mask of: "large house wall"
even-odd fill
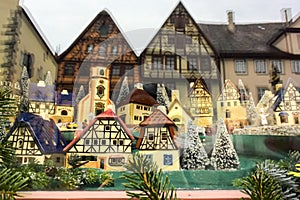
[[[20,80],[23,64],[24,55],[30,55],[32,58],[32,62],[30,66],[31,72],[30,82],[36,82],[39,80],[44,80],[47,72],[49,70],[54,77],[57,73],[57,66],[51,47],[46,43],[46,39],[42,34],[37,25],[33,23],[29,17],[30,13],[19,7],[17,1],[6,1],[0,1],[0,15],[6,17],[0,17],[1,32],[0,37],[1,44],[0,49],[5,51],[0,51],[0,81],[8,81],[14,83]]]
[[[255,60],[262,60],[260,59],[249,58],[243,59],[246,61],[247,73],[243,74],[237,74],[235,71],[235,61],[241,59],[235,59],[232,58],[228,59],[224,59],[224,66],[225,70],[224,75],[225,75],[225,79],[229,79],[232,82],[237,85],[240,78],[243,82],[248,92],[252,92],[253,98],[255,103],[258,103],[259,99],[259,88],[263,88],[267,90],[272,90],[271,85],[269,81],[270,77],[269,73],[272,68],[272,61],[276,59],[262,59],[264,60],[267,67],[267,70],[265,74],[260,74],[255,72]],[[289,77],[294,79],[295,80],[299,79],[299,75],[297,73],[293,72],[293,60],[282,59],[283,68],[284,70],[283,74],[280,74],[280,78],[283,82],[284,84],[288,79]]]

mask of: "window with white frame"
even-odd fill
[[[273,70],[275,68],[277,68],[278,72],[280,72],[282,75],[284,72],[284,68],[283,64],[281,60],[273,60],[272,62],[272,66]]]
[[[197,61],[197,57],[193,56],[189,57],[188,58],[188,69],[191,70],[197,70],[198,69],[197,65],[198,67]]]
[[[247,68],[245,60],[241,59],[239,60],[235,60],[235,73],[240,74],[247,74]]]
[[[260,100],[264,94],[267,89],[268,91],[268,88],[266,87],[259,87],[257,88],[258,100]]]
[[[175,57],[168,56],[167,58],[166,56],[166,63],[165,63],[167,71],[168,70],[175,69]]]
[[[158,70],[162,69],[162,58],[160,57],[153,57],[152,60],[152,69]]]
[[[263,60],[255,60],[255,72],[259,74],[265,74],[267,73],[267,69],[265,63],[265,61]]]
[[[292,68],[293,66],[293,72],[296,73],[300,73],[300,60],[295,60],[294,59],[293,64]]]

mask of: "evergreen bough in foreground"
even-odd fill
[[[122,184],[127,188],[126,193],[129,197],[133,198],[137,198],[141,200],[167,200],[165,199],[172,200],[176,200],[177,198],[176,191],[174,187],[170,182],[168,176],[163,177],[162,171],[157,165],[148,159],[144,156],[140,154],[136,153],[124,166],[129,172],[123,174],[123,178],[129,182]]]

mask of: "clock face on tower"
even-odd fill
[[[99,85],[98,87],[97,85],[97,94],[99,98],[102,98],[104,96],[104,92],[105,88],[103,85]]]

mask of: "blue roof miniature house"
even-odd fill
[[[58,128],[53,120],[45,120],[40,116],[30,113],[21,113],[16,119],[14,123],[7,136],[8,141],[12,142],[12,147],[16,149],[16,155],[19,160],[22,164],[26,164],[30,162],[35,160],[42,164],[46,161],[50,159],[54,161],[55,165],[60,166],[64,166],[64,156],[63,149],[66,145],[66,143]]]

